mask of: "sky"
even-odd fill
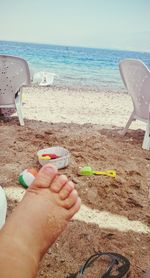
[[[0,40],[18,41],[27,42],[44,43],[51,44],[80,46],[102,48],[123,49],[127,50],[144,51],[150,52],[150,0],[24,0],[0,0]]]

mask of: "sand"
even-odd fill
[[[38,277],[65,278],[71,273],[75,273],[88,257],[98,251],[119,253],[127,257],[131,263],[130,276],[142,278],[150,263],[150,201],[149,196],[150,176],[149,172],[150,166],[150,152],[141,148],[144,134],[144,125],[137,121],[132,124],[126,136],[121,137],[120,132],[125,125],[132,110],[132,103],[128,94],[107,92],[71,91],[66,89],[33,87],[24,89],[23,98],[23,111],[25,122],[25,127],[19,126],[18,119],[12,110],[5,112],[5,117],[0,117],[0,140],[1,144],[0,177],[0,183],[6,191],[8,202],[8,216],[22,197],[25,191],[18,182],[19,173],[28,167],[35,167],[40,168],[36,154],[39,149],[51,146],[62,146],[68,149],[71,155],[69,166],[59,172],[68,175],[75,183],[82,200],[81,210],[69,224],[67,228],[47,253],[42,262],[39,270]],[[79,168],[88,164],[95,170],[115,169],[117,173],[116,178],[104,176],[95,176],[87,177],[79,175]],[[90,268],[84,277],[97,277],[102,274],[104,262]]]

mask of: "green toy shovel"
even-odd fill
[[[84,166],[84,167],[80,169],[80,175],[90,176],[93,175],[104,175],[114,177],[116,177],[116,171],[114,170],[96,171],[95,171],[89,166]]]

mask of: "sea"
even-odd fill
[[[150,68],[150,52],[140,52],[109,49],[90,48],[82,47],[65,46],[55,45],[41,44],[20,42],[0,41],[0,54],[12,55],[22,57],[28,62],[31,73],[36,73],[41,71],[54,73],[56,74],[53,85],[59,88],[65,88],[77,90],[90,90],[99,92],[103,91],[108,92],[112,91],[115,92],[124,92],[126,91],[120,76],[119,69],[119,62],[123,59],[127,58],[140,59]]]

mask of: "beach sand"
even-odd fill
[[[130,277],[143,278],[144,273],[150,264],[150,201],[148,194],[150,183],[150,152],[141,148],[144,134],[144,125],[137,121],[132,124],[126,136],[121,137],[120,132],[125,125],[132,110],[132,103],[130,97],[126,94],[121,93],[80,91],[54,88],[24,88],[23,99],[23,112],[26,126],[21,127],[13,110],[7,112],[4,117],[0,117],[0,136],[1,148],[0,173],[1,179],[0,183],[6,191],[8,202],[8,216],[22,197],[25,191],[18,182],[19,173],[29,167],[41,168],[37,160],[36,152],[40,149],[52,146],[62,146],[68,149],[71,154],[69,166],[59,172],[68,175],[75,183],[82,200],[82,207],[80,211],[70,223],[64,232],[49,250],[43,260],[37,277],[64,278],[71,273],[77,272],[86,259],[97,251],[108,252],[117,252],[127,257],[131,264],[131,270]],[[92,176],[88,177],[79,175],[79,168],[88,164],[95,170],[115,169],[117,173],[116,178],[104,176]],[[99,262],[89,269],[84,277],[98,277],[102,273],[105,262]]]

